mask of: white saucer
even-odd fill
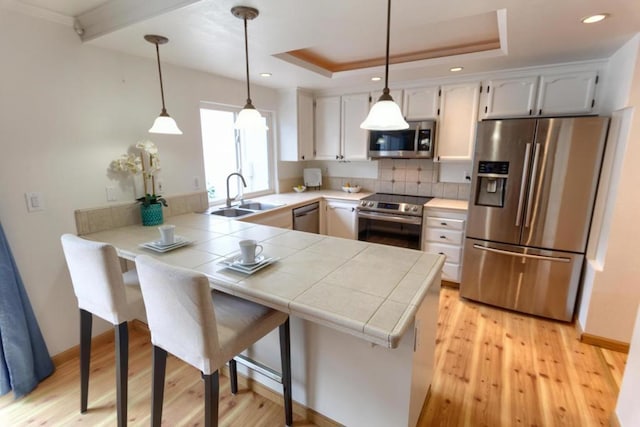
[[[241,256],[238,256],[233,262],[234,264],[238,264],[244,266],[253,266],[258,264],[264,261],[265,258],[264,255],[258,255],[257,257],[256,255],[254,262],[248,263],[244,263],[242,260]]]

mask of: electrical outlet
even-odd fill
[[[27,205],[28,212],[43,211],[44,209],[44,201],[43,194],[39,192],[25,192],[25,197]]]
[[[158,191],[161,195],[164,191],[164,185],[163,181],[159,180],[155,183],[157,184]]]
[[[193,179],[193,185],[195,190],[201,189],[200,188],[200,181],[198,176],[194,176]]]

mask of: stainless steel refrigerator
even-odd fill
[[[478,124],[464,252],[460,293],[462,297],[522,312],[565,321],[572,320],[588,236],[609,120],[602,117],[577,117],[573,118],[519,119],[482,121]]]

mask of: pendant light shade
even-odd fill
[[[362,129],[375,130],[397,130],[408,129],[409,125],[403,117],[399,106],[393,100],[389,92],[388,81],[389,56],[391,0],[388,0],[387,27],[386,52],[385,71],[385,87],[381,96],[378,100],[372,107],[367,117],[360,126]]]
[[[164,44],[168,42],[168,38],[157,35],[144,35],[145,40],[155,45],[156,49],[158,67],[162,102],[162,109],[158,118],[154,121],[153,125],[149,130],[150,133],[170,134],[182,134],[182,131],[178,127],[174,119],[170,117],[166,110],[164,97],[162,76],[161,71],[159,52],[159,44]]]
[[[259,11],[254,8],[243,6],[236,6],[231,9],[231,13],[236,17],[244,21],[245,54],[246,62],[246,72],[247,98],[245,106],[240,112],[235,123],[235,129],[267,130],[268,128],[264,119],[253,105],[250,94],[249,62],[248,47],[247,24],[247,20],[251,20],[255,18],[259,15]]]

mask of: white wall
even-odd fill
[[[242,106],[246,96],[244,83],[172,66],[162,63],[167,110],[184,132],[183,136],[151,135],[146,132],[161,109],[156,60],[133,57],[82,44],[72,28],[0,9],[0,109],[0,217],[50,352],[56,354],[78,343],[78,318],[77,305],[63,257],[59,240],[61,233],[75,232],[74,209],[107,205],[105,187],[109,185],[117,188],[118,202],[133,201],[133,189],[109,178],[107,170],[110,162],[142,138],[152,139],[158,145],[162,166],[161,178],[167,195],[194,192],[193,176],[197,176],[204,182],[199,114],[200,101],[210,101]],[[276,94],[271,88],[251,87],[255,105],[266,110],[275,110]],[[45,195],[46,210],[27,214],[24,192],[39,191]],[[98,322],[95,329],[100,332],[106,328],[104,322]],[[244,61],[243,52],[239,51],[237,60]],[[160,49],[177,48],[170,43]],[[146,43],[142,38],[131,43]]]
[[[632,427],[640,425],[640,407],[638,404],[638,397],[640,395],[640,310],[639,308],[637,315],[629,352],[615,410],[615,414],[621,427]]]
[[[640,199],[638,190],[640,183],[640,113],[640,33],[618,51],[610,60],[606,106],[613,111],[627,107],[634,107],[635,111],[629,124],[628,140],[620,142],[627,147],[617,147],[609,146],[607,150],[619,148],[625,149],[619,163],[612,166],[619,175],[619,181],[616,186],[616,179],[611,180],[617,188],[609,188],[608,191],[615,191],[617,195],[612,205],[608,206],[607,223],[602,226],[602,230],[608,230],[608,236],[591,236],[591,242],[601,242],[607,246],[603,256],[599,256],[597,260],[589,260],[587,268],[578,319],[584,333],[625,342],[630,342],[637,308],[640,301],[640,264],[639,260],[640,224],[638,213],[640,209]],[[594,248],[590,248],[590,253],[597,253]]]

